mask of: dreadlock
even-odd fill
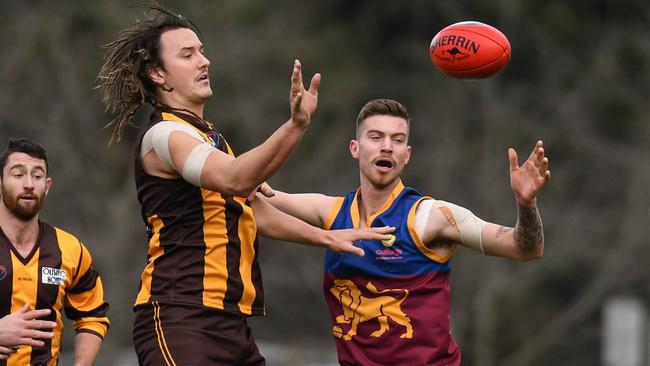
[[[120,141],[124,127],[132,124],[131,119],[138,109],[145,103],[155,106],[161,105],[156,100],[156,86],[148,76],[148,70],[155,67],[163,67],[160,55],[160,37],[163,32],[179,28],[198,29],[192,22],[157,5],[142,7],[153,12],[146,14],[144,21],[137,21],[134,26],[125,30],[120,33],[120,38],[103,46],[106,50],[104,57],[104,63],[98,75],[98,87],[102,90],[104,103],[108,112],[119,113],[108,125],[113,125],[113,131],[110,142]]]

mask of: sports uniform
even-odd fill
[[[141,286],[134,306],[136,314],[134,341],[140,363],[148,365],[209,364],[263,364],[246,323],[246,316],[264,314],[263,289],[258,257],[257,229],[252,209],[245,198],[223,194],[198,187],[181,178],[169,179],[148,175],[142,167],[141,144],[146,132],[160,122],[173,122],[190,126],[199,133],[205,142],[233,157],[232,151],[223,137],[212,129],[211,125],[192,115],[176,111],[158,108],[153,111],[149,123],[142,128],[136,153],[135,166],[136,186],[148,237],[148,259],[141,278]],[[229,329],[239,329],[228,343],[219,341]]]
[[[76,237],[60,229],[39,221],[39,235],[33,250],[24,259],[0,228],[0,318],[17,311],[28,303],[32,309],[51,309],[51,314],[41,319],[57,322],[57,326],[54,330],[54,338],[44,340],[44,347],[21,346],[16,353],[7,360],[0,360],[0,366],[47,365],[57,365],[60,352],[63,331],[62,312],[64,308],[66,316],[73,321],[73,326],[76,332],[88,332],[103,338],[109,328],[109,321],[107,317],[108,304],[104,301],[103,286],[99,276],[92,266],[92,259],[88,250]]]
[[[368,227],[392,226],[396,228],[394,243],[375,241],[362,241],[355,243],[367,253],[363,257],[326,251],[323,286],[332,321],[339,362],[343,365],[385,365],[387,360],[396,365],[460,365],[460,352],[450,333],[449,317],[450,299],[450,260],[459,245],[451,242],[434,250],[427,247],[418,236],[415,226],[415,212],[419,203],[427,199],[411,188],[404,187],[399,181],[384,205],[367,222]],[[359,211],[361,192],[357,191],[338,198],[325,224],[325,229],[339,229],[358,228],[360,224]]]

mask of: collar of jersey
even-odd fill
[[[404,186],[400,179],[387,199],[377,212],[370,216],[367,221],[366,224],[367,227],[372,227],[373,220],[389,208],[392,204],[396,198],[403,190]],[[360,229],[360,223],[359,202],[361,198],[361,189],[359,188],[356,193],[350,207],[350,213],[353,225],[355,229]]]

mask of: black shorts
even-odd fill
[[[259,366],[265,365],[265,360],[260,354],[244,315],[240,315],[198,306],[171,304],[162,304],[155,302],[136,307],[133,341],[140,366],[205,366],[236,365]]]

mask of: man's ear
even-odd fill
[[[48,178],[50,177],[46,178],[46,185],[45,196],[47,196],[50,189],[53,183],[53,182],[52,178]]]
[[[165,83],[165,75],[164,71],[162,67],[156,66],[147,66],[146,70],[148,76],[153,83],[159,86],[163,86]]]
[[[358,149],[359,151],[358,141],[354,139],[352,139],[349,146],[350,152],[353,158],[358,159],[358,153],[359,155]]]
[[[411,154],[411,146],[407,146],[406,152],[405,165],[407,165],[409,163]]]

